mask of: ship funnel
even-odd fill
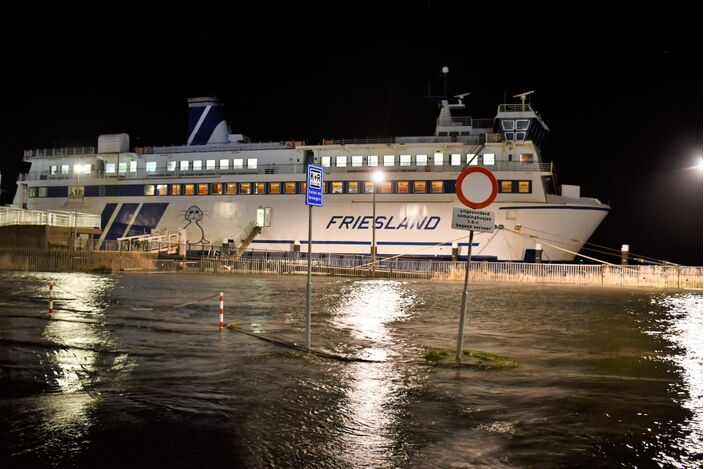
[[[224,115],[222,104],[217,98],[211,97],[199,97],[197,98],[188,98],[188,104],[189,108],[188,119],[189,120],[187,145],[195,145],[220,144],[228,142],[228,127]]]

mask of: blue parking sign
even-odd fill
[[[322,207],[323,203],[323,168],[318,166],[308,165],[307,168],[306,201],[307,205],[317,206]]]

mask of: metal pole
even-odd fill
[[[469,239],[468,250],[464,283],[464,289],[462,299],[462,304],[457,342],[456,359],[458,363],[461,361],[463,345],[463,341],[464,327],[467,308],[467,302],[469,283],[469,277],[471,261],[471,257],[473,238],[474,233],[470,230]]]
[[[312,205],[309,205],[308,240],[308,257],[307,280],[306,310],[305,327],[305,336],[306,350],[310,350],[311,334],[311,308],[312,286],[312,266],[311,262],[312,242]]]
[[[376,265],[376,248],[375,233],[376,211],[375,198],[377,186],[377,182],[374,183],[373,198],[373,205],[372,228],[372,273],[375,277]]]

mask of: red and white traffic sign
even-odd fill
[[[474,209],[479,209],[489,206],[494,200],[498,191],[498,183],[496,178],[492,172],[485,168],[481,167],[473,167],[465,169],[461,172],[456,181],[456,193],[459,199],[464,205]]]

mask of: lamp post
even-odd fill
[[[373,202],[372,230],[372,273],[375,277],[376,267],[376,237],[375,233],[376,229],[375,227],[376,223],[376,193],[378,189],[379,185],[384,179],[384,175],[382,171],[376,170],[373,174],[374,187],[372,200]]]

